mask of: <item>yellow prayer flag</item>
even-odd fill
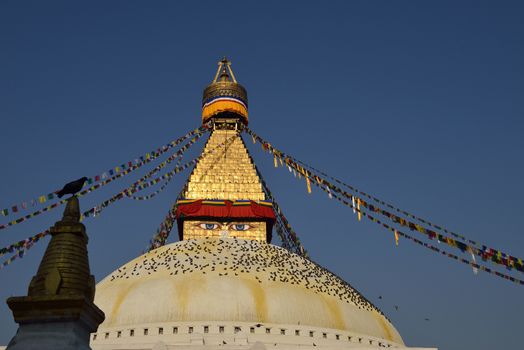
[[[399,236],[397,230],[394,230],[395,239],[395,243],[397,247],[399,244]]]
[[[278,166],[277,158],[275,154],[274,156],[274,167],[277,168]]]
[[[358,219],[360,222],[362,214],[360,210],[360,200],[361,199],[357,198],[357,211]]]
[[[310,194],[311,192],[311,186],[310,181],[308,177],[305,178],[306,180],[308,193]]]
[[[44,203],[46,201],[46,197],[44,196],[40,196],[39,198],[39,202],[42,203]]]

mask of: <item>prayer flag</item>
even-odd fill
[[[395,239],[395,243],[397,247],[399,244],[399,236],[397,230],[394,230]]]
[[[307,185],[307,189],[309,194],[311,193],[311,186],[310,181],[308,177],[305,177]]]
[[[476,260],[474,255],[472,251],[470,249],[470,253],[474,264],[475,263],[476,265]],[[474,265],[473,268],[473,272],[476,276],[478,272],[478,270]]]
[[[39,202],[42,203],[44,203],[46,201],[46,197],[44,196],[40,196],[39,198]]]
[[[360,209],[360,200],[361,199],[357,198],[357,206],[358,212],[357,214],[359,222],[361,219],[361,214],[362,216]]]

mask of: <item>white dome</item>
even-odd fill
[[[345,282],[330,272],[310,261],[281,248],[260,241],[229,239],[182,240],[165,246],[143,255],[124,265],[97,284],[95,304],[105,312],[106,318],[99,331],[106,329],[128,328],[134,325],[208,321],[247,322],[267,324],[297,325],[339,330],[365,335],[401,346],[404,344],[398,332],[379,310]]]

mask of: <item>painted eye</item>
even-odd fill
[[[247,224],[233,224],[231,228],[236,231],[245,231],[251,228],[251,226]]]
[[[202,223],[198,226],[200,226],[200,228],[207,230],[214,230],[218,228],[218,226],[217,224],[207,223]]]

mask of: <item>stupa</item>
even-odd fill
[[[105,313],[105,320],[91,336],[91,347],[96,350],[123,349],[275,349],[318,348],[324,349],[361,348],[406,348],[400,334],[382,312],[345,281],[310,260],[270,243],[275,216],[271,202],[266,197],[251,157],[240,135],[240,131],[248,122],[248,102],[246,89],[237,82],[228,59],[222,59],[213,82],[204,90],[202,105],[202,123],[212,123],[212,130],[202,157],[192,172],[176,213],[180,241],[160,247],[136,258],[120,267],[97,284],[95,302]]]

